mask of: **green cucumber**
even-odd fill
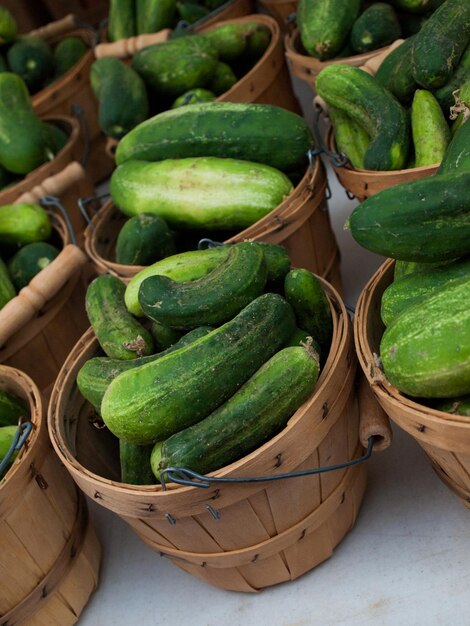
[[[467,279],[445,286],[432,295],[404,311],[386,330],[381,340],[380,351],[384,372],[389,382],[402,392],[413,397],[430,398],[448,398],[470,394],[470,308],[468,304],[470,297],[470,276]]]
[[[9,451],[12,444],[14,440],[18,427],[13,425],[11,426],[6,426],[0,427],[0,461],[4,459]],[[2,474],[0,474],[0,479],[2,479],[8,471],[16,457],[18,453],[16,450],[12,455],[9,462],[7,466]]]
[[[307,332],[318,342],[322,355],[326,358],[330,349],[333,332],[333,323],[329,301],[318,278],[308,270],[300,268],[290,270],[285,278],[284,289],[286,298],[293,308],[295,313],[298,327]]]
[[[269,166],[235,159],[212,157],[181,158],[155,162],[129,161],[117,167],[111,176],[110,191],[113,201],[122,212],[130,216],[145,212],[159,215],[166,220],[169,226],[181,229],[240,230],[252,225],[279,205],[294,187],[285,174]]]
[[[144,48],[135,54],[132,61],[132,67],[144,80],[148,88],[158,96],[174,99],[189,90],[198,87],[205,87],[211,77],[217,63],[217,53],[208,40],[201,36],[194,35],[190,37],[184,37],[153,45]]]
[[[233,395],[238,388],[252,376],[257,369],[280,349],[292,334],[295,326],[294,314],[289,304],[280,295],[267,293],[259,297],[242,310],[236,317],[197,341],[154,362],[120,374],[108,387],[101,406],[103,420],[111,431],[117,436],[133,443],[145,445],[167,437],[201,420]]]
[[[447,119],[449,117],[450,107],[454,105],[454,98],[453,93],[463,85],[468,80],[470,80],[470,44],[464,52],[457,67],[445,85],[441,87],[434,92],[435,97],[439,102]]]
[[[36,204],[19,203],[0,206],[0,243],[14,245],[23,245],[34,242],[47,240],[51,235],[52,229],[50,219],[48,214],[40,205]]]
[[[299,0],[297,11],[297,23],[299,28],[302,45],[310,56],[314,56],[322,61],[335,57],[342,49],[346,43],[353,23],[358,17],[361,5],[361,0]]]
[[[415,167],[419,167],[441,163],[451,138],[450,129],[443,114],[440,106],[438,102],[431,92],[424,90],[416,90],[413,100],[411,110],[411,123],[413,140],[415,155]]]
[[[409,147],[409,128],[407,112],[394,97],[371,76],[358,68],[342,63],[335,63],[324,68],[316,78],[316,91],[328,104],[342,110],[355,120],[370,136],[371,140],[364,157],[364,167],[369,170],[389,170],[402,169],[407,162]]]
[[[152,471],[150,463],[150,457],[152,452],[153,446],[139,446],[120,439],[119,446],[121,477],[121,482],[126,484],[141,485],[150,485],[155,483],[155,478]]]
[[[152,354],[154,346],[152,335],[139,322],[128,313],[124,302],[125,284],[113,275],[101,275],[94,279],[88,287],[86,294],[86,309],[89,320],[101,347],[107,355],[112,358],[127,360]]]
[[[155,33],[163,29],[172,27],[175,16],[176,5],[175,0],[135,0],[136,12],[136,34]]]
[[[398,8],[410,13],[415,13],[419,14],[434,10],[446,0],[391,0],[391,4],[392,4]]]
[[[354,168],[359,169],[364,169],[364,159],[370,142],[370,138],[368,134],[356,121],[343,111],[334,107],[329,107],[328,114],[331,120],[333,127],[337,152],[344,153]]]
[[[67,144],[69,140],[68,136],[58,125],[51,123],[44,123],[43,127],[47,137],[46,142],[50,150],[53,155],[57,155]]]
[[[113,42],[122,39],[126,39],[135,36],[137,33],[135,0],[110,0],[109,7],[109,16],[107,30],[107,36],[109,41]]]
[[[29,412],[21,401],[17,397],[3,389],[0,389],[0,427],[17,425],[18,421],[20,417],[28,416]]]
[[[8,265],[9,272],[15,286],[18,291],[27,285],[33,278],[56,258],[59,254],[59,250],[54,246],[48,243],[42,242],[35,242],[24,246],[9,260]]]
[[[261,445],[284,428],[288,420],[303,402],[311,395],[319,375],[319,365],[314,353],[302,347],[289,347],[281,350],[264,363],[234,395],[203,420],[173,435],[164,441],[156,444],[152,452],[151,465],[155,475],[160,481],[162,469],[170,467],[187,467],[194,471],[204,474],[218,469],[242,457]]]
[[[470,417],[470,396],[459,397],[437,403],[434,407],[435,409],[455,415]]]
[[[454,94],[455,99],[455,103],[451,109],[451,119],[455,119],[451,128],[451,133],[453,137],[459,128],[470,118],[470,79],[465,82],[462,85]]]
[[[457,258],[470,253],[470,198],[467,192],[470,184],[470,171],[444,174],[404,183],[384,190],[367,199],[354,209],[350,217],[349,224],[353,238],[363,247],[384,256],[407,261],[432,262]]]
[[[165,221],[158,216],[142,213],[131,218],[125,223],[118,236],[116,243],[116,262],[120,264],[133,265],[148,265],[166,257],[173,255],[176,251],[174,238]]]
[[[158,350],[166,350],[179,341],[179,340],[183,335],[183,331],[178,330],[172,327],[167,326],[156,321],[154,321],[151,326],[151,332],[157,346]]]
[[[470,275],[470,259],[465,259],[439,267],[412,273],[390,284],[384,291],[381,302],[381,319],[387,327],[400,315],[411,306],[418,303],[447,285],[467,279]]]
[[[44,40],[38,36],[29,35],[20,37],[8,50],[7,55],[8,64],[12,72],[20,76],[25,82],[30,92],[34,93],[40,89],[53,71],[54,65],[52,51],[50,45]]]
[[[470,125],[467,120],[454,134],[448,146],[438,171],[437,175],[470,171]]]
[[[432,263],[404,261],[396,260],[394,268],[394,281],[398,280],[403,277],[414,273],[421,272],[431,270],[435,268],[440,267],[449,263],[453,262],[453,260],[445,261],[440,261]]]
[[[203,325],[219,325],[230,320],[254,299],[261,295],[266,284],[267,268],[262,249],[255,244],[244,242],[232,246],[226,259],[219,266],[206,276],[194,281],[183,283],[175,281],[163,276],[155,275],[143,281],[139,290],[139,302],[145,315],[151,319],[171,328],[188,330]]]
[[[99,110],[98,114],[100,128],[108,135],[118,140],[148,117],[149,106],[145,84],[139,75],[130,67],[118,59],[110,57],[106,57],[96,60],[92,65],[90,73],[90,80],[92,88],[99,102]]]
[[[17,295],[16,290],[4,261],[0,257],[0,311],[4,305]]]
[[[55,46],[53,53],[54,77],[57,78],[63,75],[78,63],[88,51],[88,48],[86,44],[80,37],[70,36],[63,39]]]
[[[426,89],[434,89],[442,86],[447,82],[458,65],[463,53],[470,42],[470,3],[459,0],[446,0],[432,15],[417,34],[412,48],[411,61],[413,74],[417,83]]]
[[[245,51],[248,42],[251,37],[263,28],[256,22],[245,22],[241,23],[224,24],[202,35],[210,41],[213,46],[217,51],[219,59],[225,62],[230,62],[240,57]]]
[[[383,2],[376,2],[371,5],[362,12],[353,24],[351,32],[350,39],[353,50],[357,53],[361,53],[371,51],[385,46],[400,38],[402,34],[401,27],[394,9],[390,5]]]
[[[411,51],[415,37],[411,36],[389,54],[383,61],[375,74],[375,78],[379,84],[388,90],[403,104],[408,104],[412,99],[417,86],[412,73],[412,69],[409,60]]]
[[[209,14],[209,10],[205,7],[195,3],[187,1],[186,2],[178,1],[176,3],[176,8],[179,15],[180,19],[190,24],[193,24],[199,20],[205,17]]]
[[[17,24],[15,19],[9,10],[5,6],[0,6],[0,44],[10,43],[14,40],[17,34]]]
[[[144,122],[134,129],[119,143],[116,153],[116,164],[120,165],[129,160],[137,160],[158,161],[166,159],[205,156],[225,157],[245,160],[266,164],[286,172],[303,168],[308,164],[307,153],[313,144],[312,134],[304,119],[294,113],[272,105],[219,102],[201,103],[190,107],[166,111]]]
[[[221,95],[230,89],[234,85],[235,85],[238,79],[230,66],[225,63],[219,61],[215,68],[211,79],[207,88],[217,96]]]
[[[213,92],[206,89],[201,88],[197,88],[188,91],[177,98],[173,103],[171,107],[172,109],[176,108],[190,104],[196,104],[202,102],[209,102],[215,100],[216,96]]]
[[[165,350],[156,354],[131,360],[114,359],[107,357],[95,357],[86,361],[79,371],[77,377],[77,385],[84,398],[93,405],[97,412],[100,413],[102,400],[109,385],[120,373],[154,361],[166,355],[191,343],[196,340],[209,334],[213,329],[209,327],[200,327],[189,332],[184,335],[174,344]]]

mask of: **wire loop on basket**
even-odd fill
[[[300,477],[328,472],[346,468],[363,463],[371,457],[374,445],[375,437],[371,436],[368,440],[368,444],[367,449],[363,456],[342,463],[321,467],[274,475],[236,478],[228,477],[214,477],[202,475],[187,468],[175,467],[164,468],[161,472],[161,481],[162,490],[166,491],[165,476],[171,482],[185,486],[192,486],[202,488],[208,488],[214,483],[232,483],[236,484],[266,482],[270,482],[283,479]]]
[[[315,143],[320,147],[316,150],[326,155],[335,167],[344,167],[349,164],[349,159],[343,152],[334,152],[329,149],[323,140],[319,127],[320,118],[323,111],[322,107],[320,106],[318,102],[314,102],[314,112],[313,131]]]
[[[85,166],[88,160],[89,152],[90,148],[89,131],[88,124],[84,114],[83,108],[79,104],[73,103],[71,107],[71,112],[73,116],[77,119],[80,125],[82,133],[83,143],[83,152],[80,161],[79,161],[82,166]]]
[[[19,451],[23,446],[32,429],[32,423],[28,419],[24,417],[20,417],[18,421],[18,428],[8,451],[4,458],[0,462],[0,477],[4,471],[7,467],[9,463],[11,458],[15,451]]]
[[[93,223],[93,219],[88,212],[87,205],[93,202],[102,200],[110,197],[110,193],[105,193],[101,194],[97,194],[90,196],[78,199],[78,206],[81,213],[84,218],[89,226],[93,230],[95,227]],[[91,207],[95,214],[99,211]]]
[[[53,207],[57,209],[63,218],[65,222],[71,243],[77,246],[77,241],[76,234],[67,211],[60,201],[58,197],[54,196],[44,196],[39,201],[40,205],[44,207]]]

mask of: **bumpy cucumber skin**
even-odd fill
[[[23,245],[34,242],[47,240],[50,236],[52,231],[50,220],[46,211],[39,205],[34,204],[18,203],[18,204],[6,205],[0,206],[0,243],[4,244],[19,245]]]
[[[231,62],[242,54],[245,49],[249,30],[254,31],[258,25],[254,23],[250,25],[240,24],[226,24],[212,30],[202,35],[210,41],[213,46],[217,51],[219,59],[224,62]]]
[[[17,425],[19,417],[28,416],[29,412],[20,400],[5,390],[0,388],[0,427]]]
[[[431,92],[424,90],[416,90],[413,100],[411,110],[411,122],[413,141],[415,153],[415,167],[419,167],[441,163],[451,138],[450,129],[445,119],[440,106],[438,102]]]
[[[8,270],[16,289],[19,290],[28,285],[30,281],[59,255],[59,250],[52,245],[44,242],[38,242],[29,244],[20,249],[8,262]]]
[[[407,261],[430,262],[443,261],[460,257],[470,253],[470,200],[467,192],[470,184],[470,171],[438,175],[401,184],[382,191],[367,199],[354,209],[350,217],[349,224],[353,238],[363,247],[384,256]]]
[[[16,296],[16,290],[14,285],[9,274],[7,267],[2,259],[0,257],[0,309],[9,301]]]
[[[107,31],[108,38],[111,42],[131,37],[137,34],[135,7],[135,0],[110,0],[109,13],[109,17]]]
[[[292,184],[285,174],[271,167],[262,164],[226,158],[210,157],[182,158],[157,162],[129,161],[117,167],[111,177],[110,192],[114,202],[124,213],[130,216],[144,212],[160,215],[172,227],[183,229],[243,229],[255,223],[280,204],[293,188]]]
[[[434,94],[436,98],[439,102],[447,119],[450,113],[450,108],[454,103],[454,99],[453,92],[458,89],[468,80],[470,80],[470,44],[464,52],[457,67],[445,85],[435,91]]]
[[[133,217],[125,223],[118,236],[116,243],[116,262],[120,264],[139,265],[147,265],[177,253],[173,236],[165,221],[157,215],[140,214]]]
[[[302,168],[308,164],[307,153],[313,144],[312,133],[304,119],[299,115],[273,105],[220,102],[206,102],[183,108],[163,112],[144,122],[134,129],[119,143],[116,153],[116,164],[120,165],[129,160],[158,161],[168,159],[207,156],[240,159],[266,164],[285,172]]]
[[[124,300],[125,286],[123,282],[111,275],[101,275],[94,279],[87,289],[86,298],[86,309],[88,317],[100,345],[106,354],[112,358],[127,360],[152,354],[154,347],[153,339],[150,333],[134,318],[130,315],[125,306]]]
[[[173,109],[191,104],[197,104],[201,102],[209,102],[215,100],[216,96],[213,92],[206,89],[201,88],[197,88],[188,91],[177,98],[173,103],[171,107]]]
[[[150,485],[155,483],[155,477],[152,471],[150,463],[150,457],[152,452],[153,446],[140,446],[120,440],[119,447],[121,474],[121,482],[126,484],[143,485]]]
[[[186,467],[203,474],[216,470],[242,457],[258,447],[286,426],[287,421],[303,402],[309,397],[313,390],[319,375],[318,361],[302,347],[288,347],[279,351],[260,367],[250,379],[230,398],[206,418],[194,425],[175,434],[163,442],[157,443],[152,452],[151,463],[154,474],[160,479],[160,471],[167,467]]]
[[[467,120],[454,134],[448,146],[438,171],[437,175],[470,171],[470,125]]]
[[[442,288],[438,292],[406,310],[387,328],[381,340],[380,351],[384,372],[389,382],[402,392],[414,397],[444,398],[470,394],[470,308],[468,304],[470,296],[470,278]]]
[[[381,2],[376,2],[362,12],[353,25],[350,38],[353,49],[357,53],[361,53],[377,49],[385,46],[400,38],[402,33],[400,24],[393,8],[388,4]]]
[[[218,325],[231,319],[253,300],[261,295],[266,284],[267,274],[267,267],[262,249],[255,244],[244,242],[232,246],[228,256],[223,263],[206,276],[193,282],[182,283],[157,275],[143,281],[139,290],[139,302],[146,316],[169,327],[179,329],[191,329],[203,325]]]
[[[387,287],[382,296],[381,305],[381,319],[387,327],[407,309],[428,297],[447,285],[465,280],[470,276],[470,258],[439,267],[412,273],[392,283]]]
[[[410,36],[404,42],[390,53],[383,62],[375,75],[375,79],[384,87],[390,91],[401,103],[406,104],[410,102],[417,87],[416,82],[413,76],[410,61],[410,55],[415,36]]]
[[[267,360],[280,349],[292,334],[295,326],[295,318],[291,307],[280,295],[267,293],[252,302],[233,319],[203,338],[152,363],[123,373],[115,379],[107,389],[101,406],[103,420],[111,431],[117,436],[133,443],[148,444],[168,437],[202,419],[230,397]]]
[[[412,49],[411,61],[413,74],[417,83],[426,89],[434,89],[440,87],[446,83],[459,63],[461,57],[470,42],[470,3],[459,0],[448,0],[437,9],[417,34]]]
[[[157,32],[165,28],[170,28],[173,24],[175,16],[176,6],[175,0],[136,0],[136,34],[153,33]]]
[[[371,76],[358,68],[342,63],[336,63],[328,66],[319,73],[316,82],[316,91],[328,104],[342,110],[355,120],[372,138],[364,157],[364,164],[366,170],[389,170],[402,169],[407,162],[409,147],[409,126],[407,112],[394,97]]]
[[[177,342],[165,350],[156,354],[131,360],[114,359],[107,357],[95,357],[87,361],[80,369],[77,376],[77,385],[84,398],[93,405],[96,411],[100,414],[102,400],[106,390],[111,382],[121,373],[128,370],[154,361],[174,351],[187,345],[196,340],[209,334],[213,329],[209,327],[202,327],[193,330],[186,334]]]
[[[354,168],[359,169],[364,169],[364,160],[367,149],[370,143],[370,138],[367,132],[354,120],[343,111],[334,107],[329,107],[328,114],[333,125],[335,138],[336,147],[338,151],[345,154]]]
[[[302,44],[309,55],[324,61],[334,57],[341,51],[345,44],[352,26],[359,14],[361,4],[361,0],[299,0],[297,12],[297,22],[299,27]]]

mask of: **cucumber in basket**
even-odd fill
[[[3,389],[0,389],[0,426],[16,425],[20,417],[28,415],[29,412],[18,398],[7,391]]]
[[[176,253],[176,249],[173,235],[164,220],[156,215],[142,213],[133,217],[126,222],[120,231],[116,243],[116,262],[120,264],[137,265],[147,265]]]
[[[0,244],[6,244],[14,246],[19,246],[34,242],[47,240],[51,236],[52,229],[49,216],[45,210],[38,204],[32,204],[20,203],[0,206]]]
[[[0,257],[0,309],[9,301],[16,296],[17,293],[14,285],[12,281],[6,265]]]

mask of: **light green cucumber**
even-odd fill
[[[329,107],[328,113],[333,125],[337,151],[345,154],[354,168],[359,169],[364,169],[364,158],[371,140],[367,132],[354,120],[343,111],[334,107]]]
[[[411,122],[412,132],[415,154],[415,167],[419,167],[441,163],[451,138],[450,129],[443,114],[440,106],[438,102],[431,92],[418,89],[415,93],[412,104],[411,111]]]

